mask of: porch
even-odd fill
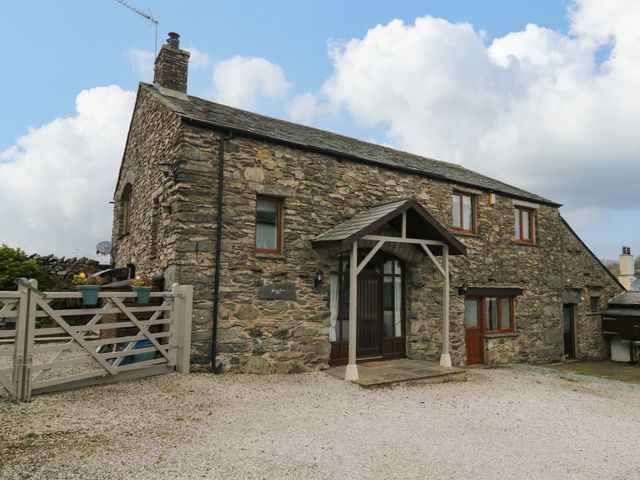
[[[467,380],[464,369],[441,366],[437,363],[420,360],[404,359],[378,360],[358,363],[359,371],[359,379],[352,381],[365,388],[392,386],[397,384],[432,383],[441,383]],[[326,373],[340,379],[344,379],[347,366],[343,365],[330,368]]]
[[[360,380],[357,359],[380,356],[385,361],[406,356],[407,332],[407,303],[404,282],[406,270],[402,261],[382,251],[390,245],[400,246],[427,258],[442,277],[442,326],[440,367],[452,367],[449,349],[449,308],[450,286],[449,255],[466,255],[466,248],[420,204],[412,199],[399,199],[371,207],[319,235],[311,241],[313,246],[337,253],[340,267],[334,276],[337,281],[332,283],[330,294],[331,329],[330,336],[332,347],[330,364],[335,366],[346,361],[346,367],[335,369],[348,381]],[[411,369],[402,369],[403,374],[394,371],[392,377],[414,375]]]

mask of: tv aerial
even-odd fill
[[[124,0],[114,0],[118,3],[151,22],[155,27],[155,49],[154,56],[157,56],[157,47],[158,27],[159,21],[155,18],[153,16],[150,10],[146,12],[139,9],[128,3]]]

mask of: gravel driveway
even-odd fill
[[[592,384],[565,380],[535,372],[508,369],[470,370],[468,382],[366,390],[321,373],[281,376],[209,375],[205,374],[173,375],[36,397],[30,405],[0,404],[0,478],[171,478],[330,479],[334,478],[379,479],[469,478],[480,479],[536,479],[637,478],[640,473],[640,389],[632,386]]]

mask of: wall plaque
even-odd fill
[[[261,288],[258,295],[259,299],[272,299],[291,300],[295,300],[298,298],[296,296],[295,285],[291,283],[281,283],[279,284],[273,284],[267,285]]]

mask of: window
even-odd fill
[[[466,298],[464,316],[466,328],[482,328],[485,333],[513,332],[515,327],[515,307],[514,297],[484,297],[482,298]]]
[[[452,224],[453,228],[462,232],[475,233],[476,231],[475,218],[475,196],[458,192],[454,192],[452,196]]]
[[[599,304],[600,302],[600,297],[598,296],[594,296],[590,297],[590,312],[595,313],[599,312],[600,308]]]
[[[123,235],[130,233],[131,221],[131,209],[132,191],[131,184],[127,184],[124,188],[120,200],[120,234]]]
[[[264,196],[258,196],[256,204],[256,251],[264,253],[282,253],[282,200],[277,198]]]
[[[150,258],[157,258],[158,252],[158,234],[160,222],[161,208],[160,202],[158,197],[153,199],[152,217],[151,222],[150,246],[149,253]]]
[[[402,337],[402,319],[403,315],[402,310],[402,264],[397,260],[390,259],[384,262],[383,270],[383,337]]]
[[[465,309],[464,313],[465,327],[470,328],[474,328],[479,327],[478,314],[479,313],[478,309],[479,299],[465,299]]]
[[[521,242],[530,243],[534,243],[535,235],[534,229],[535,223],[535,213],[533,210],[520,207],[515,207],[514,211],[515,217],[515,240]]]

